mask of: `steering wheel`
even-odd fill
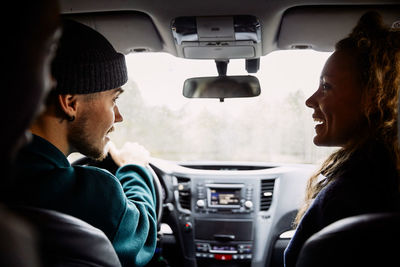
[[[79,165],[94,166],[102,168],[107,170],[114,174],[117,171],[118,167],[112,159],[110,155],[106,155],[108,156],[102,161],[97,161],[85,156],[72,162],[71,165]],[[161,221],[163,209],[163,201],[162,186],[159,179],[157,175],[149,163],[145,168],[146,168],[152,177],[155,190],[156,200],[156,207],[157,225],[159,226]]]

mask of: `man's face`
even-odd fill
[[[68,141],[73,151],[79,152],[87,156],[98,160],[103,159],[106,155],[105,147],[109,140],[108,134],[114,130],[114,123],[123,121],[123,119],[116,104],[117,97],[124,91],[120,88],[110,90],[89,95],[78,95],[76,120],[70,123],[70,129],[68,133]]]

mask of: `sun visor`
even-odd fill
[[[396,25],[400,19],[400,5],[388,5],[384,6],[326,6],[321,7],[311,6],[295,7],[286,11],[283,17],[278,38],[278,49],[311,49],[319,51],[333,51],[335,43],[348,35],[355,26],[362,15],[366,12],[372,10],[376,10],[381,14],[384,21],[388,26]]]
[[[132,52],[157,52],[162,50],[163,46],[159,35],[150,17],[144,13],[138,12],[116,12],[111,14],[97,13],[72,15],[62,16],[64,17],[72,19],[82,23],[96,30],[105,36],[112,44],[116,50],[124,54],[128,54]]]
[[[244,58],[246,59],[257,58],[261,56],[261,27],[257,18],[253,16],[240,15],[240,16],[204,17],[180,17],[175,19],[172,23],[172,31],[175,41],[175,43],[179,57],[194,59],[237,59]]]

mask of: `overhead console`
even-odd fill
[[[232,59],[252,59],[261,57],[261,27],[257,18],[253,16],[242,15],[236,16],[208,17],[178,17],[173,21],[171,26],[177,50],[178,56],[193,59],[219,59],[223,60]]]

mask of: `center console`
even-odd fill
[[[229,266],[250,266],[253,255],[253,246],[255,227],[255,219],[260,203],[259,197],[260,195],[259,187],[260,180],[256,178],[249,178],[244,181],[243,177],[237,178],[233,177],[225,178],[211,179],[207,177],[196,177],[186,178],[178,177],[176,197],[179,199],[179,209],[182,215],[180,218],[184,227],[185,239],[190,235],[192,242],[194,253],[198,266],[220,266],[229,261]]]
[[[170,233],[163,236],[161,249],[169,256],[167,260],[174,266],[193,267],[213,266],[246,267],[282,266],[282,252],[289,242],[292,232],[292,222],[298,207],[302,203],[307,182],[317,166],[302,164],[291,164],[279,166],[258,163],[212,162],[183,162],[178,165],[162,162],[158,162],[165,185],[164,213],[163,222],[170,227]]]

